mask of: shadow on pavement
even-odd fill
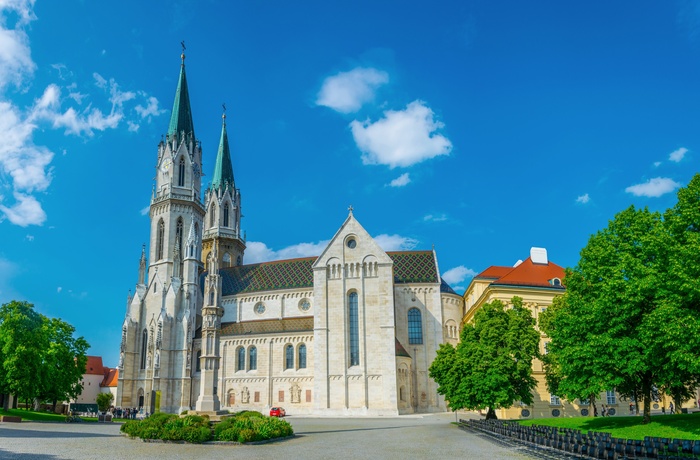
[[[7,458],[23,460],[38,459],[56,459],[61,458],[54,455],[48,454],[24,453],[17,453],[5,450],[0,447],[0,458]]]
[[[104,437],[119,437],[120,435],[92,433],[72,432],[54,431],[25,430],[21,429],[1,430],[0,428],[0,438],[4,437],[7,438],[81,438]]]
[[[333,433],[344,432],[365,431],[388,430],[411,428],[413,427],[401,426],[394,427],[387,427],[365,428],[360,428],[344,429],[334,430],[312,431],[305,431],[295,432],[296,435],[300,436],[312,434],[318,434]]]

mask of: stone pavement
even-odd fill
[[[260,445],[199,445],[156,443],[146,443],[120,436],[118,424],[101,424],[91,423],[75,424],[24,422],[20,424],[0,423],[0,459],[97,459],[101,458],[133,460],[143,458],[191,459],[195,458],[222,459],[304,458],[309,460],[342,458],[365,459],[445,459],[458,458],[498,460],[503,459],[526,459],[540,457],[520,446],[497,442],[476,433],[463,431],[453,424],[454,413],[390,418],[335,418],[287,417],[297,436],[291,439]]]

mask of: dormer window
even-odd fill
[[[549,283],[554,286],[560,287],[562,284],[561,285],[561,280],[558,278],[554,278],[549,280]]]

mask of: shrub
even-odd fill
[[[256,433],[255,430],[251,429],[243,429],[239,432],[238,441],[239,442],[244,443],[254,441],[256,437]]]
[[[274,417],[267,417],[255,412],[245,412],[226,419],[219,423],[215,428],[215,439],[222,441],[230,441],[247,442],[271,439],[275,438],[288,436],[293,434],[293,429],[289,423]]]
[[[132,437],[138,437],[142,439],[159,439],[171,441],[177,441],[182,440],[193,443],[200,443],[211,439],[211,430],[209,426],[208,418],[197,416],[189,416],[182,418],[172,414],[157,413],[141,421],[127,421],[121,426],[121,431]]]

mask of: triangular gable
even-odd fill
[[[368,257],[374,256],[377,260],[372,260],[380,264],[393,264],[392,260],[354,217],[351,212],[312,267],[315,268],[327,266],[331,259],[336,259],[341,263],[361,263]],[[346,250],[346,243],[351,235],[355,237],[356,243],[356,247],[351,250]]]

